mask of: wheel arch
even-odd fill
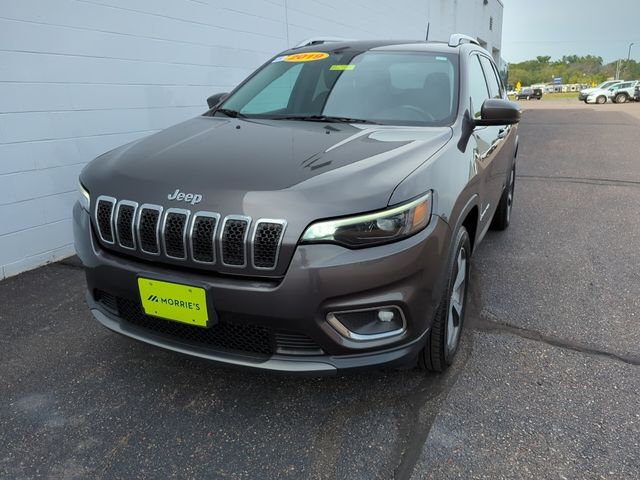
[[[452,230],[454,239],[460,227],[464,226],[468,233],[470,238],[471,248],[472,252],[474,251],[477,240],[478,231],[479,211],[478,202],[479,198],[479,194],[474,194],[467,202],[461,210],[454,227]]]

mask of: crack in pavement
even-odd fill
[[[468,296],[467,311],[465,315],[465,327],[478,331],[504,333],[556,347],[570,350],[589,355],[603,357],[636,366],[640,366],[640,356],[628,355],[621,354],[602,349],[596,346],[559,338],[526,328],[510,324],[483,307],[480,284],[474,269],[472,269],[470,286]]]
[[[604,357],[622,362],[631,365],[640,366],[640,357],[629,355],[624,355],[601,349],[595,346],[590,345],[550,336],[534,330],[512,325],[506,322],[502,321],[495,315],[485,310],[483,310],[479,316],[475,318],[469,327],[477,331],[498,332],[502,332],[523,338],[544,343],[556,347],[567,349],[586,354]]]
[[[416,389],[405,396],[404,400],[408,405],[410,414],[407,421],[400,427],[399,437],[406,440],[396,449],[397,466],[394,471],[394,479],[401,479],[410,478],[414,471],[433,425],[443,404],[471,356],[472,346],[464,342],[461,346],[454,364],[442,374],[426,373],[427,377],[420,383]]]
[[[323,479],[340,477],[339,464],[344,458],[344,444],[351,429],[358,428],[358,424],[352,422],[391,405],[397,405],[397,409],[393,414],[397,430],[397,437],[389,436],[389,440],[393,440],[393,445],[390,449],[391,456],[378,470],[376,478],[406,479],[410,478],[422,454],[422,450],[434,423],[451,389],[457,381],[472,353],[472,339],[469,335],[462,343],[454,364],[443,373],[436,373],[413,371],[409,379],[422,376],[416,384],[403,393],[389,395],[387,391],[380,391],[357,402],[338,403],[326,414],[326,418],[313,441],[312,454],[311,478]],[[395,377],[400,372],[392,371],[387,374]]]
[[[517,177],[519,179],[537,181],[555,181],[563,183],[574,183],[596,185],[631,187],[640,187],[640,181],[628,181],[609,179],[604,179],[584,177],[556,176],[548,176],[528,175],[518,174]]]
[[[76,269],[83,270],[84,268],[80,261],[77,257],[74,256],[55,262],[55,266],[56,265],[72,269]]]

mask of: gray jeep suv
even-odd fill
[[[506,99],[504,86],[490,55],[468,36],[454,35],[447,44],[412,41],[316,41],[284,52],[271,59],[229,94],[212,95],[207,113],[104,154],[89,163],[80,175],[80,197],[74,208],[75,247],[86,269],[87,301],[94,317],[108,329],[153,345],[231,365],[283,372],[332,373],[342,370],[414,364],[438,372],[450,365],[458,347],[464,320],[471,254],[490,227],[505,229],[509,224],[514,188],[520,107]]]

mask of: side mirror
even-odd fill
[[[474,119],[475,126],[488,126],[509,125],[519,123],[521,116],[521,110],[518,104],[504,99],[487,99],[483,104],[481,108],[481,117],[478,119]]]
[[[209,108],[211,109],[218,105],[218,104],[228,96],[227,92],[223,93],[217,93],[207,98],[207,103]]]

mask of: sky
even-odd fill
[[[627,57],[629,44],[635,42],[631,52],[631,58],[640,61],[640,0],[502,0],[504,7],[502,46],[502,56],[508,63],[516,63],[543,55],[551,56],[552,60],[559,59],[564,55],[585,55],[590,54],[602,57],[605,63]]]

